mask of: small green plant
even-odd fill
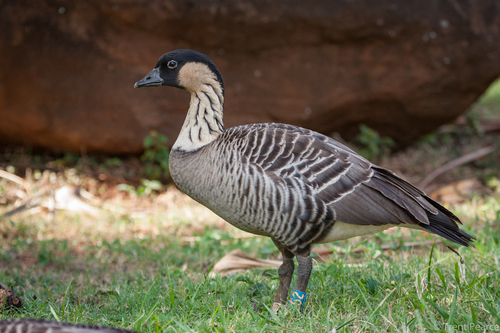
[[[157,180],[142,179],[142,184],[135,188],[134,186],[126,184],[119,184],[116,188],[120,191],[127,192],[130,196],[135,197],[139,196],[142,197],[147,196],[156,191],[160,191],[163,186],[161,182]]]
[[[144,176],[151,179],[159,179],[163,177],[169,177],[169,171],[168,164],[170,151],[167,145],[168,140],[166,136],[159,133],[153,130],[144,140],[143,146],[145,150],[141,158],[144,164]]]
[[[107,168],[120,167],[123,163],[123,162],[120,158],[116,157],[112,157],[104,160],[103,165]]]
[[[138,187],[137,191],[140,196],[146,196],[150,194],[154,191],[159,191],[161,190],[163,185],[159,181],[155,180],[142,179],[142,185]]]
[[[439,138],[437,134],[435,133],[430,133],[422,135],[418,140],[418,142],[421,146],[423,144],[427,144],[433,147],[434,147],[439,144]]]
[[[137,194],[134,186],[127,184],[123,184],[123,183],[117,185],[117,189],[120,191],[128,193],[131,196],[136,196]]]
[[[374,130],[363,124],[360,124],[360,132],[355,138],[355,143],[362,146],[358,150],[359,154],[368,159],[378,158],[386,156],[390,153],[391,149],[394,145],[394,141],[388,137],[381,137],[378,132]]]
[[[77,164],[79,161],[81,157],[80,155],[72,152],[69,152],[65,153],[62,159],[62,161],[67,162],[64,164],[70,165]]]

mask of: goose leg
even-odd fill
[[[312,268],[312,261],[310,257],[308,256],[297,256],[298,267],[297,272],[297,280],[295,289],[298,291],[305,293],[307,288],[308,282],[311,274]]]
[[[297,257],[298,266],[297,273],[297,280],[295,288],[292,292],[290,303],[300,306],[300,309],[303,310],[305,303],[307,299],[307,295],[306,291],[312,269],[312,261],[307,252],[307,256],[299,255]]]
[[[273,310],[276,314],[278,312],[280,307],[286,303],[288,299],[288,293],[292,278],[295,266],[293,261],[294,255],[281,244],[274,240],[273,241],[280,251],[282,255],[283,259],[283,264],[278,268],[279,280],[279,286],[278,291],[273,306]]]
[[[285,304],[288,299],[288,293],[291,282],[293,275],[294,270],[294,266],[293,256],[290,258],[283,257],[283,263],[278,270],[280,283],[279,284],[278,292],[275,301],[276,303]]]

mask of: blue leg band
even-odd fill
[[[293,305],[297,305],[300,306],[300,310],[303,310],[305,304],[307,299],[307,296],[308,294],[304,292],[298,291],[294,289],[292,292],[291,297],[289,301],[289,304]]]

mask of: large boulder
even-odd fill
[[[141,152],[143,139],[153,128],[165,134],[174,142],[188,108],[189,94],[177,89],[133,89],[133,84],[151,70],[161,54],[176,48],[192,48],[209,55],[223,73],[226,87],[226,127],[253,122],[283,122],[306,127],[328,134],[337,131],[348,138],[357,132],[359,124],[363,123],[404,144],[458,116],[500,75],[500,6],[497,0],[466,1],[404,0],[316,0],[312,2],[299,0],[235,0],[176,0],[93,0],[85,1],[63,0],[0,0],[0,56],[0,144],[26,144],[58,150],[116,153]]]

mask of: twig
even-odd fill
[[[425,177],[425,179],[420,183],[419,188],[425,188],[437,177],[445,172],[461,165],[465,164],[483,157],[495,151],[495,144],[490,146],[486,147],[470,153],[462,156],[449,162],[435,170]]]
[[[40,205],[43,201],[34,201],[44,196],[52,190],[51,188],[48,189],[42,190],[36,193],[22,202],[21,205],[7,212],[2,215],[0,215],[0,220],[9,217]]]
[[[493,132],[499,130],[500,130],[500,117],[496,117],[494,118],[493,118],[481,120],[481,127],[484,132]]]
[[[24,188],[24,189],[28,194],[29,196],[31,193],[31,191],[26,182],[24,179],[16,175],[3,170],[0,170],[0,177],[6,179],[10,181],[18,184]]]

